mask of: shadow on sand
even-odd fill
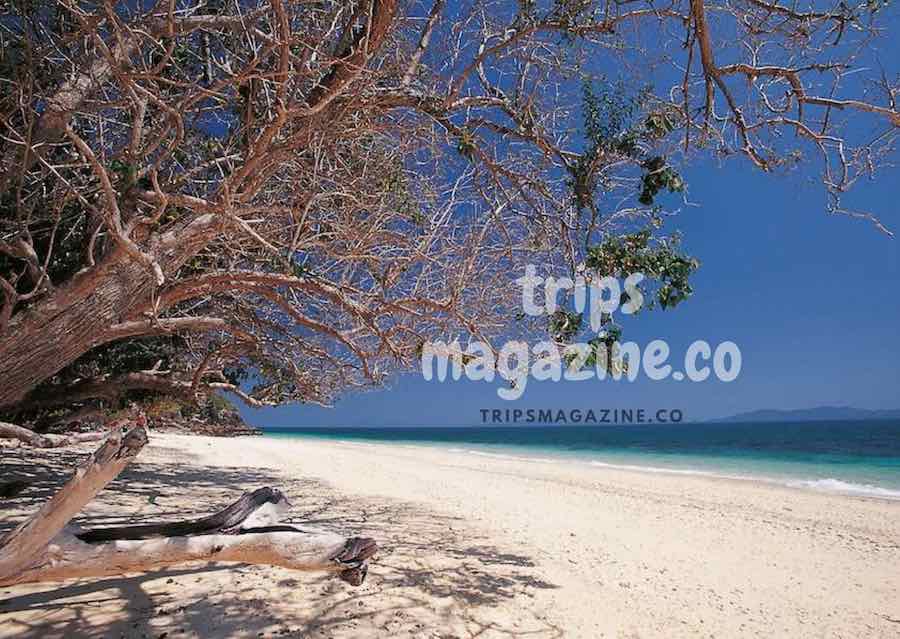
[[[215,564],[193,565],[125,577],[0,588],[0,637],[184,637],[188,636],[417,637],[559,637],[563,633],[548,621],[540,593],[557,587],[541,579],[536,561],[509,548],[500,548],[457,518],[426,510],[414,504],[343,496],[315,479],[289,477],[277,470],[203,467],[179,450],[151,447],[92,503],[76,524],[98,526],[172,520],[204,515],[234,500],[241,493],[267,484],[281,489],[292,503],[291,522],[379,539],[380,548],[365,584],[355,589],[336,579],[268,567]],[[14,498],[0,501],[0,533],[13,526],[56,490],[85,452],[0,448],[0,482],[23,478],[30,486]]]

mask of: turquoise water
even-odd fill
[[[331,440],[435,446],[463,455],[512,457],[536,463],[555,461],[639,469],[647,472],[697,474],[769,481],[801,488],[900,499],[900,420],[812,422],[589,426],[526,426],[387,428],[355,427],[338,428],[312,427],[266,430],[267,435],[277,437],[308,437]]]

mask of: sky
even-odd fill
[[[694,206],[682,207],[677,224],[684,236],[684,247],[703,263],[693,279],[695,294],[674,310],[653,312],[620,321],[628,338],[642,344],[660,338],[671,344],[673,365],[696,338],[714,344],[730,339],[739,346],[742,357],[741,374],[733,381],[652,381],[641,375],[635,382],[606,380],[528,382],[524,395],[514,402],[498,398],[495,384],[464,379],[426,382],[419,372],[398,377],[387,389],[353,394],[340,399],[332,409],[295,405],[271,409],[242,409],[248,422],[262,426],[481,425],[481,408],[542,408],[563,409],[634,408],[683,410],[685,421],[701,420],[762,408],[792,409],[828,405],[846,405],[872,409],[900,407],[900,240],[886,236],[866,221],[825,213],[821,187],[794,176],[767,176],[738,162],[719,168],[707,162],[685,170]],[[896,170],[856,192],[857,204],[870,206],[888,226],[900,232],[900,185]]]
[[[898,236],[891,239],[868,221],[826,214],[822,187],[811,174],[765,175],[738,158],[721,165],[709,158],[681,169],[689,187],[690,206],[682,206],[674,227],[682,231],[686,252],[700,259],[702,266],[692,279],[695,295],[675,309],[618,318],[627,338],[643,345],[654,339],[664,339],[671,347],[670,361],[676,369],[690,343],[700,338],[714,345],[729,340],[739,345],[742,358],[741,372],[735,381],[652,381],[641,375],[635,382],[605,380],[538,382],[530,378],[522,398],[511,402],[498,398],[496,384],[466,381],[424,381],[420,372],[399,376],[385,389],[345,395],[332,409],[295,405],[271,409],[240,408],[246,420],[257,426],[414,426],[481,425],[481,409],[505,408],[584,409],[619,408],[680,409],[686,421],[698,421],[763,408],[787,409],[842,405],[873,409],[900,408],[900,170],[886,169],[877,181],[855,186],[853,205],[873,211]],[[897,59],[900,45],[884,41],[876,53],[881,60]],[[891,19],[890,29],[900,28],[900,19]]]

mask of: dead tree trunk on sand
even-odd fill
[[[0,438],[17,440],[36,448],[53,448],[70,446],[75,444],[106,439],[110,433],[106,431],[81,433],[72,433],[65,435],[53,435],[41,434],[27,428],[4,422],[0,422]]]
[[[98,577],[151,570],[193,561],[218,561],[272,565],[299,570],[333,572],[352,585],[361,585],[367,570],[367,561],[376,551],[375,541],[365,538],[346,538],[333,533],[313,531],[279,523],[290,505],[279,490],[263,488],[244,495],[229,507],[213,515],[194,521],[77,531],[67,527],[68,522],[140,452],[147,440],[143,427],[113,431],[102,445],[55,496],[43,505],[38,512],[0,540],[0,586],[39,581],[55,581],[79,577]]]

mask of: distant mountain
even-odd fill
[[[893,419],[900,419],[900,409],[880,410],[869,410],[850,407],[815,407],[817,408],[788,410],[764,409],[742,413],[727,417],[714,419],[709,421],[726,423],[737,422],[786,422],[809,421],[827,421],[834,420],[847,421]]]

